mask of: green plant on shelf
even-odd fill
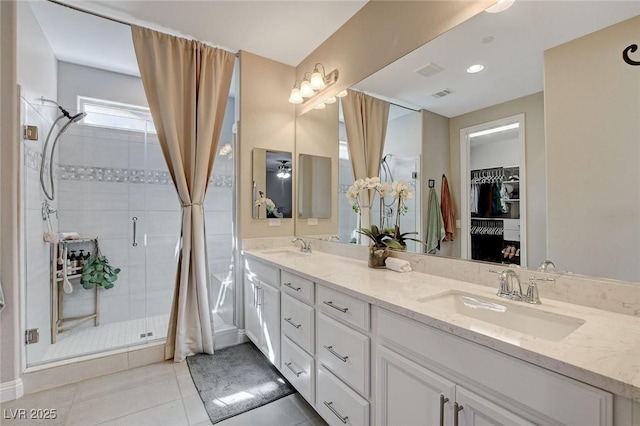
[[[99,255],[91,255],[84,265],[81,279],[81,283],[84,289],[92,289],[96,286],[100,286],[106,289],[114,288],[114,282],[116,281],[121,270],[120,268],[112,268],[109,264],[108,259],[103,255],[97,254]]]

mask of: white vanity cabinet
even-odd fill
[[[285,377],[312,406],[315,402],[315,361],[314,357],[315,339],[314,282],[286,271],[281,271],[280,281],[282,290],[281,297],[281,309],[280,316],[282,335],[282,354],[280,370]]]
[[[448,334],[392,312],[375,308],[376,366],[376,425],[439,425],[441,414],[445,425],[554,425],[613,426],[613,399],[611,394],[468,341]]]
[[[273,365],[280,367],[280,301],[279,278],[279,269],[270,266],[263,263],[251,260],[245,261],[244,288],[245,333],[252,342],[259,348]]]

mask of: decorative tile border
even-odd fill
[[[72,165],[60,164],[60,180],[83,181],[105,182],[116,183],[140,183],[162,185],[173,185],[169,171],[119,168],[96,167],[77,165]],[[209,185],[216,187],[231,187],[233,182],[233,177],[228,175],[214,175],[210,178]]]

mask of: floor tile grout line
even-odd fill
[[[145,411],[165,405],[173,403],[179,400],[182,401],[182,398],[178,398],[169,401],[163,402],[163,403],[147,407],[141,410],[140,410],[127,414],[113,418],[95,424],[95,426],[103,425],[104,424],[115,421],[115,420],[120,419],[140,413],[144,411]],[[183,410],[184,408],[184,404],[182,404],[183,406]],[[186,416],[186,411],[185,414]]]

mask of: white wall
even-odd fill
[[[517,139],[492,141],[479,144],[474,143],[472,138],[470,153],[470,164],[471,170],[500,167],[504,167],[519,166],[520,160],[520,141]]]
[[[639,165],[640,153],[640,67],[629,65],[623,61],[621,53],[624,48],[639,41],[640,16],[631,19],[549,50],[545,52],[545,115],[547,150],[548,194],[548,254],[559,270],[567,270],[588,275],[615,278],[640,283],[640,169]]]
[[[418,112],[410,112],[397,118],[389,120],[387,130],[383,156],[387,154],[393,154],[399,156],[405,157],[421,155],[422,148],[421,144],[422,136],[422,129],[421,114]],[[402,108],[391,105],[390,110]]]

